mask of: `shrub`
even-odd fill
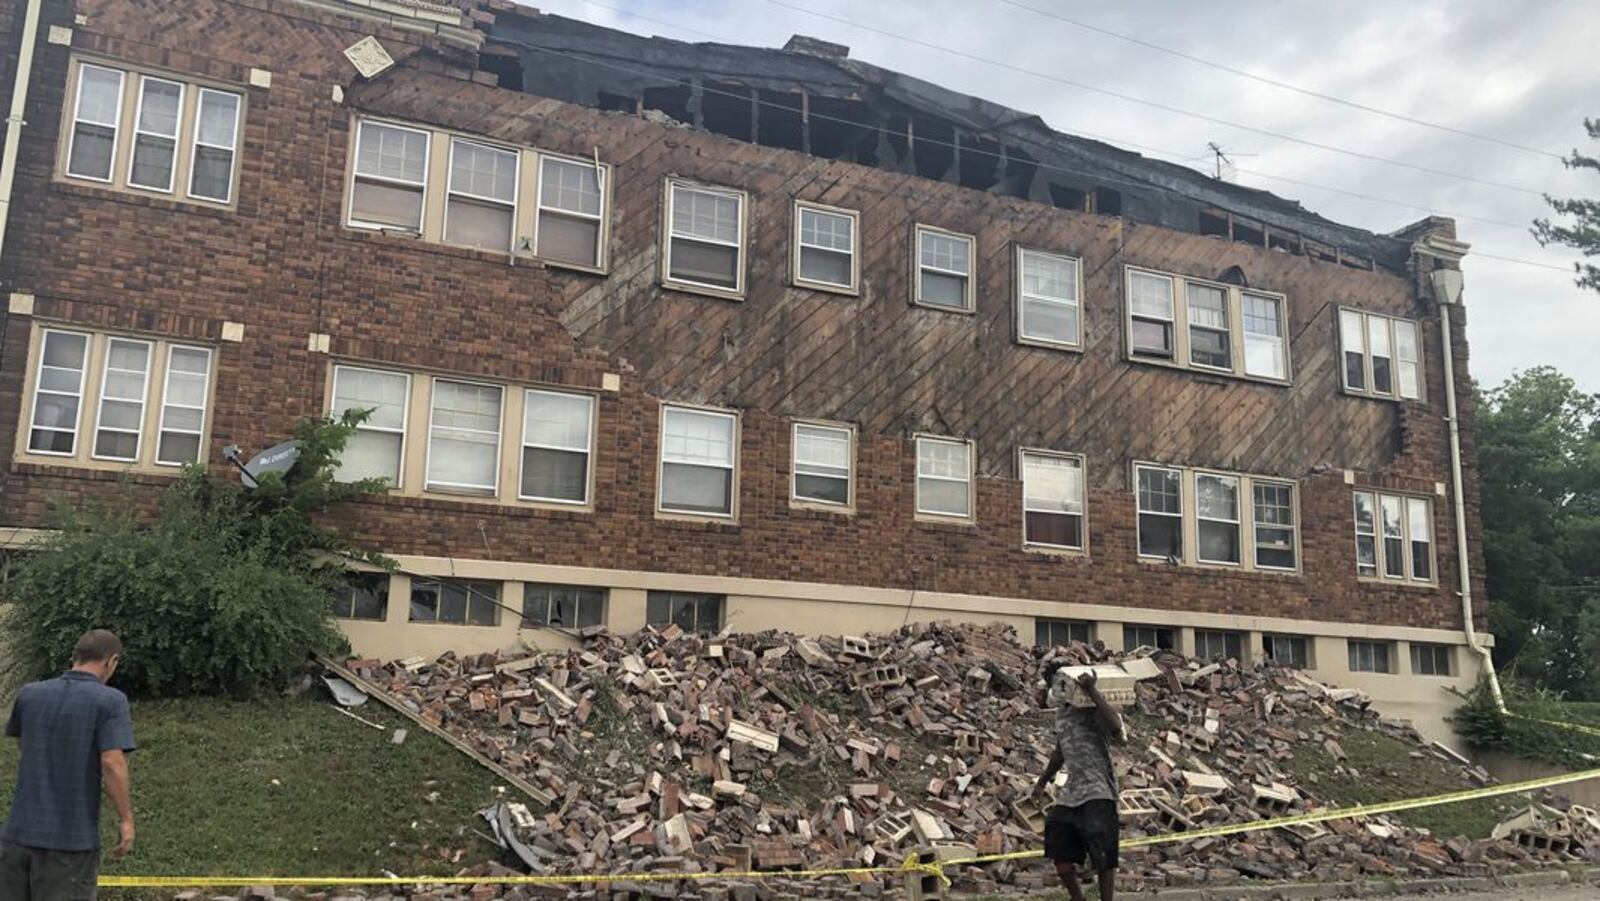
[[[381,480],[342,485],[332,478],[338,455],[361,415],[334,422],[306,420],[295,430],[303,454],[287,475],[265,474],[253,491],[194,465],[162,493],[156,518],[141,522],[132,492],[83,509],[56,508],[57,529],[16,565],[5,586],[11,607],[0,632],[8,637],[0,658],[9,662],[11,683],[47,675],[66,667],[75,640],[88,628],[109,628],[121,637],[125,650],[117,682],[132,694],[151,696],[207,694],[250,695],[279,686],[310,652],[335,649],[342,641],[329,616],[328,594],[340,583],[344,557],[388,563],[353,547],[338,532],[316,523],[315,514],[333,504],[384,489]]]

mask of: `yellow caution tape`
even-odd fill
[[[1507,712],[1511,717],[1548,726],[1565,729],[1600,738],[1600,729],[1579,724],[1544,720],[1520,714]]]
[[[665,872],[506,876],[314,877],[250,876],[100,876],[98,883],[101,888],[234,888],[257,885],[287,887],[483,885],[567,885],[652,882],[688,880],[756,880],[923,874],[949,884],[946,868],[1043,857],[1041,849],[942,861],[923,861],[910,854],[900,866],[761,871]],[[1120,843],[1125,849],[1199,840],[1344,819],[1358,818],[1526,792],[1600,778],[1600,768],[1584,771],[1437,795],[1344,808],[1330,808],[1297,815],[1131,839]]]

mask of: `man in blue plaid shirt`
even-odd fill
[[[95,897],[100,851],[99,817],[102,786],[111,799],[120,823],[119,840],[112,853],[120,858],[131,850],[135,836],[126,753],[135,749],[128,703],[123,693],[106,685],[120,662],[121,642],[108,630],[92,630],[77,641],[71,670],[56,678],[23,686],[17,697],[5,733],[20,742],[21,758],[9,820],[0,832],[0,899],[7,901],[84,901]]]

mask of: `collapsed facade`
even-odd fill
[[[257,450],[284,440],[302,416],[372,409],[343,459],[348,475],[389,477],[393,490],[338,512],[340,525],[399,562],[398,572],[365,574],[334,606],[358,653],[389,656],[565,644],[589,626],[857,632],[940,618],[1007,622],[1044,643],[1084,640],[1289,663],[1372,696],[1437,735],[1453,688],[1476,680],[1485,614],[1470,407],[1459,415],[1461,477],[1452,476],[1451,396],[1470,387],[1458,280],[1450,278],[1466,249],[1443,218],[1380,235],[1326,221],[1290,201],[1056,131],[1034,117],[850,59],[847,48],[799,35],[779,50],[642,38],[494,0],[194,0],[188,3],[9,0],[0,9],[6,66],[25,91],[0,267],[8,304],[0,350],[0,437],[12,451],[0,492],[0,523],[15,548],[45,527],[52,498],[81,502],[130,482],[150,497],[186,462],[226,471],[224,445]]]

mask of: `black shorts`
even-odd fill
[[[1087,859],[1096,873],[1116,869],[1119,865],[1119,841],[1120,827],[1115,802],[1099,798],[1075,807],[1054,806],[1049,809],[1045,827],[1045,857],[1055,862],[1082,865]]]

